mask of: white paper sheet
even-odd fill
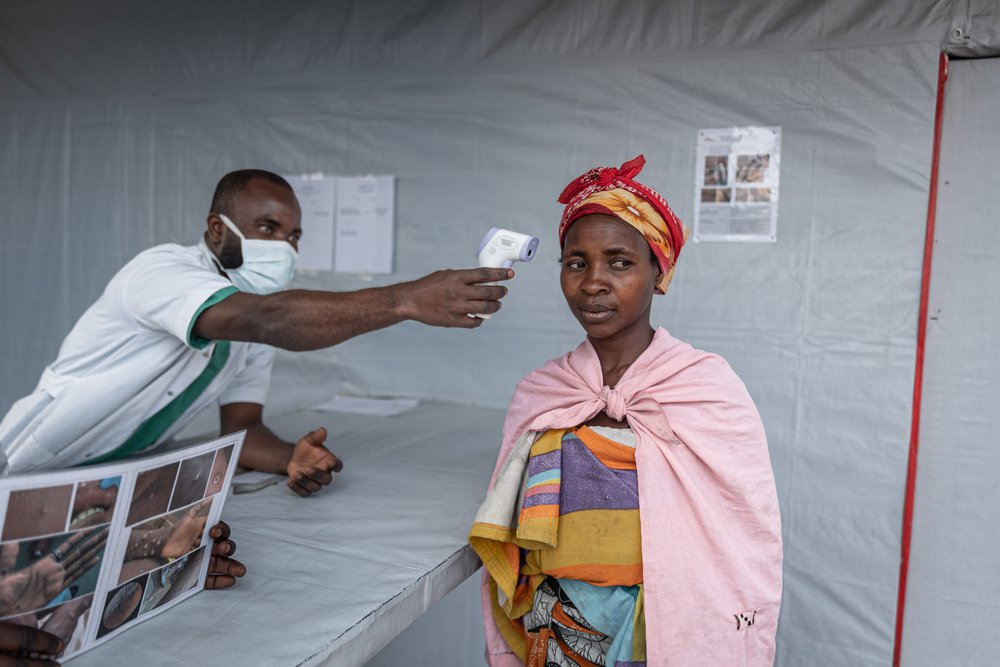
[[[233,493],[246,493],[256,491],[287,479],[287,475],[260,471],[242,471],[234,476],[232,480],[232,485]]]
[[[314,409],[322,411],[330,411],[377,416],[394,416],[410,410],[419,404],[419,399],[401,398],[365,397],[342,395],[337,395],[331,400],[318,405]]]
[[[60,661],[71,658],[172,607],[204,588],[212,542],[207,533],[220,517],[245,434],[241,432],[206,443],[152,457],[104,465],[0,479],[0,561],[0,588],[18,587],[17,596],[0,598],[0,619],[59,632],[67,644]]]
[[[697,148],[693,240],[698,241],[730,241],[775,242],[778,201],[781,127],[734,127],[721,129],[703,129],[698,132]]]
[[[297,270],[333,271],[334,267],[334,237],[335,223],[334,219],[336,195],[336,178],[319,174],[295,176],[285,176],[298,198],[301,210],[301,225],[303,233],[299,248]]]
[[[364,176],[360,177],[341,177],[337,179],[336,203],[335,271],[340,272],[370,274],[388,274],[393,272],[394,240],[394,176]]]

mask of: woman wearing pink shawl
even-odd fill
[[[483,604],[488,664],[731,667],[772,665],[781,593],[782,554],[779,511],[764,431],[756,409],[742,382],[722,358],[693,348],[649,324],[653,293],[666,293],[685,237],[683,226],[660,195],[634,179],[646,161],[641,155],[617,168],[595,168],[571,182],[559,199],[566,207],[559,229],[562,291],[588,338],[574,351],[531,372],[519,383],[506,418],[501,449],[489,491],[470,534],[470,542],[484,561]]]

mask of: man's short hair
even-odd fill
[[[231,172],[222,177],[215,190],[211,205],[211,212],[220,213],[231,215],[231,209],[234,199],[243,192],[252,179],[262,179],[292,191],[290,184],[280,175],[265,170],[255,169],[244,169]]]

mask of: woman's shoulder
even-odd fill
[[[515,393],[529,387],[549,387],[572,382],[596,362],[596,356],[592,353],[592,348],[585,339],[577,348],[555,358],[549,360],[527,373],[518,381]],[[590,359],[593,354],[594,359]]]
[[[728,374],[733,372],[728,362],[721,354],[699,348],[687,342],[673,336],[665,329],[661,327],[656,330],[651,348],[655,346],[662,358],[677,359],[681,368],[695,372],[720,373]]]

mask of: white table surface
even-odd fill
[[[281,483],[253,493],[229,496],[223,517],[232,527],[239,559],[248,565],[248,575],[226,591],[205,591],[69,662],[71,666],[208,664],[217,667],[228,665],[361,665],[373,656],[427,609],[474,572],[480,563],[466,544],[467,531],[486,489],[499,446],[503,410],[424,402],[410,412],[394,417],[369,417],[338,413],[298,412],[268,419],[269,427],[291,441],[319,425],[329,428],[328,446],[344,460],[344,468],[331,486],[311,498],[299,498]]]

